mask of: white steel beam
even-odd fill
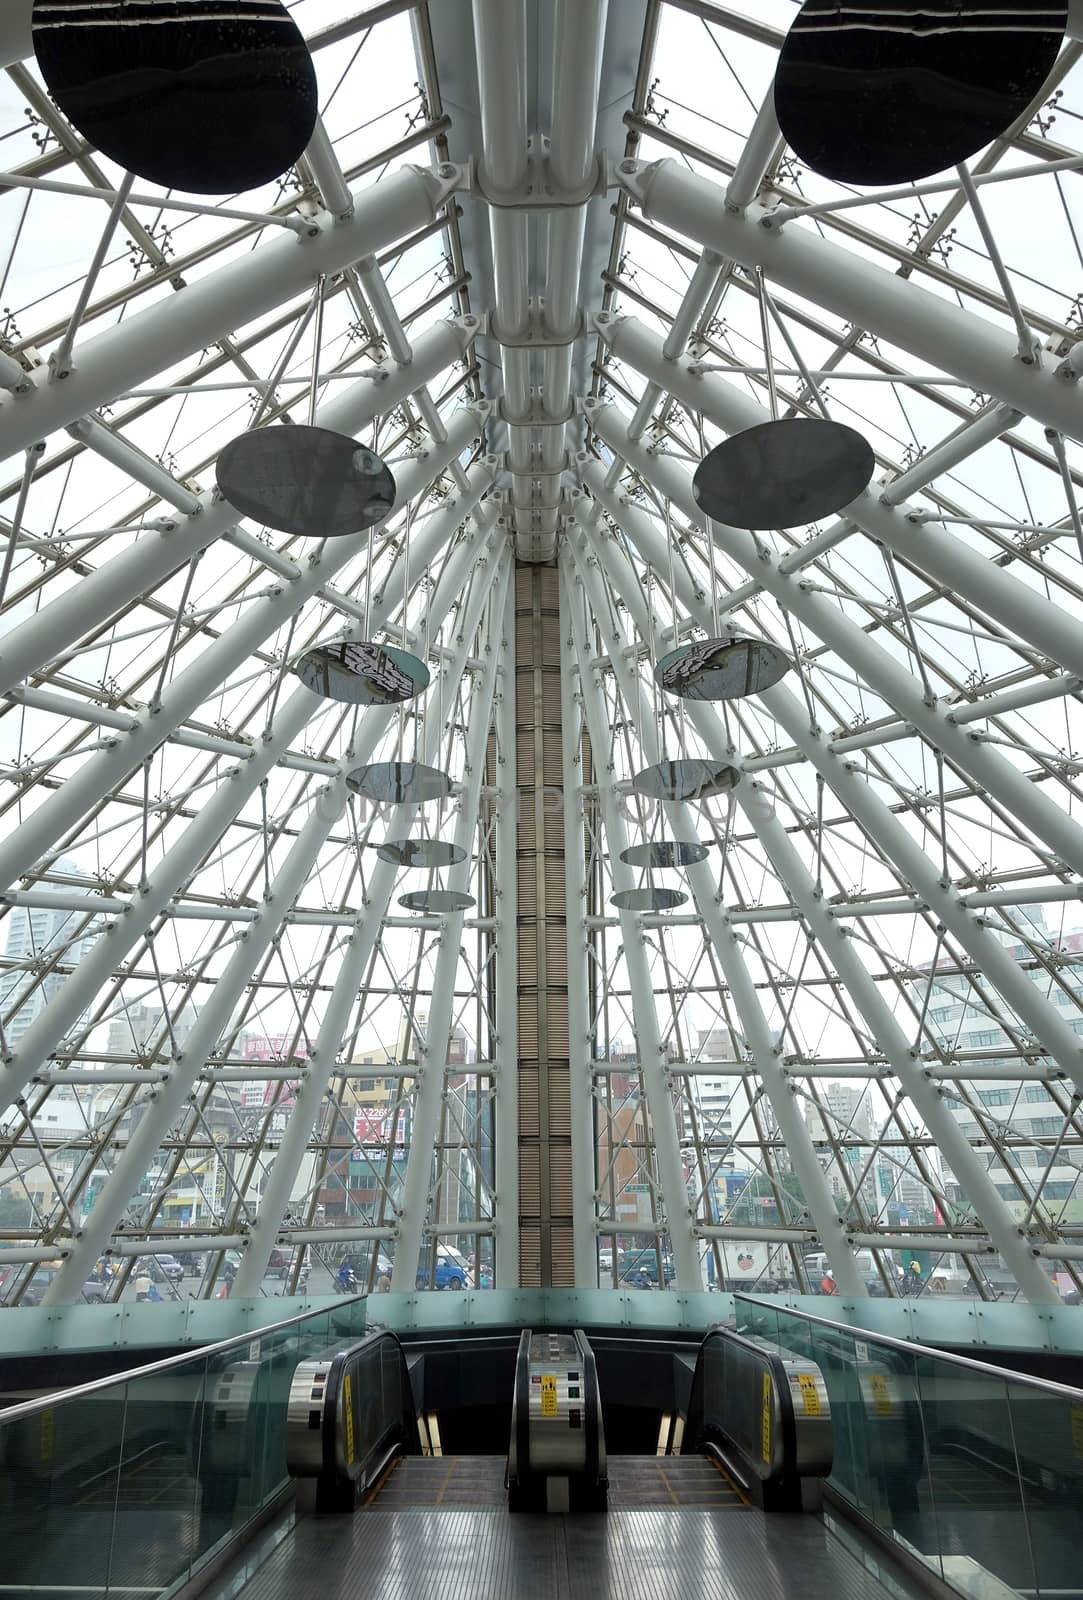
[[[391,1282],[393,1292],[407,1292],[415,1287],[421,1249],[429,1219],[434,1169],[442,1177],[437,1143],[447,1081],[447,1061],[455,1003],[455,976],[459,961],[463,912],[451,912],[444,916],[432,984],[432,995],[425,1038],[419,1051],[410,1143],[399,1209],[399,1232]],[[447,885],[450,890],[468,890],[473,867],[472,847],[477,835],[479,804],[492,716],[497,669],[513,566],[510,551],[505,550],[490,597],[490,623],[482,652],[483,668],[474,678],[466,737],[464,786],[454,832],[454,844],[467,852],[464,859],[448,871]]]
[[[353,215],[341,223],[326,215],[312,220],[302,237],[289,233],[192,282],[180,291],[75,346],[71,373],[61,381],[52,381],[48,367],[35,370],[27,393],[0,396],[0,459],[32,446],[59,429],[125,393],[314,287],[319,277],[337,274],[356,261],[435,221],[462,176],[457,168],[448,168],[449,177],[418,167],[406,167],[356,195]]]
[[[342,960],[303,1082],[263,1189],[259,1212],[252,1225],[249,1246],[243,1258],[233,1287],[236,1295],[257,1294],[282,1221],[288,1209],[313,1129],[316,1125],[372,952],[379,940],[398,869],[390,861],[378,860],[369,880],[366,902],[356,912],[353,930],[343,949]],[[442,667],[443,689],[434,684],[429,691],[452,714],[471,644],[501,560],[497,558],[477,562],[467,604],[459,649]],[[430,764],[438,758],[444,730],[434,720],[423,729],[418,759]],[[407,837],[417,810],[415,805],[396,806],[389,824],[388,837]]]
[[[683,869],[706,933],[717,956],[739,1016],[741,1028],[758,1067],[765,1092],[787,1148],[806,1203],[842,1294],[861,1297],[867,1293],[808,1131],[781,1063],[782,1046],[774,1041],[723,898],[721,884],[710,861],[701,861]],[[576,519],[584,547],[569,543],[575,567],[604,636],[610,637],[612,666],[628,715],[635,728],[645,763],[651,766],[664,756],[639,675],[628,666],[623,630],[605,617],[601,579],[612,541],[603,544],[586,509],[585,497],[575,492]],[[682,805],[663,806],[670,837],[692,843],[696,837]],[[722,761],[736,765],[736,752],[728,752],[720,741],[712,752]],[[650,624],[640,604],[632,615],[649,630]]]
[[[927,574],[932,582],[956,592],[1075,675],[1083,674],[1083,634],[1075,617],[1049,600],[1039,587],[1029,585],[940,526],[927,525],[902,501],[905,494],[964,460],[966,455],[1014,425],[1019,413],[998,407],[983,426],[971,426],[953,438],[951,449],[938,460],[935,448],[908,475],[885,487],[874,485],[841,510],[839,514]],[[594,319],[599,332],[619,358],[731,435],[770,421],[770,412],[730,383],[714,375],[694,376],[684,361],[666,361],[660,338],[636,317],[612,317],[603,312]]]
[[[650,165],[629,160],[617,163],[616,174],[632,201],[640,203],[644,216],[745,266],[762,268],[767,278],[852,324],[891,342],[934,369],[962,379],[979,392],[993,396],[1074,439],[1083,438],[1083,401],[1073,375],[1060,376],[1051,368],[1018,358],[1017,336],[833,242],[790,223],[781,228],[771,225],[770,212],[755,205],[740,213],[726,210],[724,189],[668,158]]]
[[[68,1028],[85,1009],[135,942],[144,935],[172,898],[197,869],[201,860],[220,838],[284,750],[320,705],[320,697],[301,685],[278,711],[270,736],[254,747],[251,761],[231,770],[180,838],[148,873],[139,900],[112,923],[29,1027],[0,1067],[0,1095],[13,1100],[41,1065],[52,1056]],[[449,538],[463,512],[459,503],[451,502],[426,524],[426,537]],[[369,708],[357,746],[372,750],[392,714],[384,708]],[[401,592],[385,602],[389,611],[402,598]],[[484,483],[477,483],[475,499],[479,497]],[[367,754],[357,755],[358,763],[367,759]]]
[[[66,1268],[50,1288],[47,1303],[58,1304],[77,1298],[89,1271],[135,1195],[157,1149],[201,1080],[244,1082],[269,1072],[264,1063],[245,1071],[208,1070],[207,1063],[267,949],[280,934],[328,836],[343,815],[347,803],[346,773],[367,760],[396,713],[394,708],[371,707],[359,725],[353,746],[343,756],[333,782],[323,789],[264,900],[215,985],[181,1051],[163,1065],[165,1084],[151,1089],[144,1112],[110,1176],[100,1190],[75,1242]],[[478,557],[479,545],[491,550],[492,538],[476,527],[473,537],[463,542],[453,561],[461,584]],[[429,628],[438,631],[448,608],[431,609]],[[305,1067],[290,1070],[291,1078],[305,1077]]]
[[[1067,1077],[1083,1090],[1083,1046],[1059,1011],[1041,994],[978,915],[967,909],[953,886],[943,880],[941,870],[913,840],[903,824],[860,775],[856,764],[835,754],[823,732],[809,727],[808,713],[783,683],[759,696],[763,704],[818,771],[846,811],[855,818],[886,857],[970,955],[981,972],[1032,1032]],[[664,543],[651,519],[634,507],[621,505],[619,523],[645,560],[660,571],[666,570]],[[714,625],[710,607],[677,564],[674,574],[680,601],[709,633]],[[605,489],[600,467],[593,463],[584,474],[584,481],[606,504],[616,504]]]
[[[566,664],[561,673],[563,828],[567,954],[567,989],[574,1281],[578,1288],[598,1288],[595,1185],[596,1181],[596,1109],[593,1090],[594,1035],[590,1020],[587,977],[590,959],[586,921],[587,864],[584,816],[582,741],[583,730],[582,697],[576,695],[573,675]]]
[[[928,703],[916,678],[836,607],[793,575],[783,571],[779,559],[752,534],[711,520],[715,542],[735,561],[755,576],[768,594],[797,617],[897,713],[974,780],[976,786],[997,798],[1028,828],[1078,873],[1083,876],[1083,828],[1060,806],[1026,778],[995,749],[951,722],[939,702]],[[699,523],[702,515],[692,493],[690,473],[671,457],[649,451],[630,438],[624,421],[614,408],[586,400],[584,406],[597,433],[663,496],[671,499],[692,522]],[[592,488],[599,482],[599,468],[589,468],[584,478]]]
[[[243,663],[317,592],[330,573],[360,553],[366,535],[328,542],[322,556],[312,555],[307,572],[294,584],[256,603],[168,685],[157,701],[137,716],[134,728],[114,739],[46,800],[0,846],[0,884],[4,889],[36,863],[50,847],[157,749],[176,725],[187,718]],[[424,521],[414,543],[413,558],[416,573],[445,545],[458,520],[468,514],[491,481],[491,468],[481,463],[472,470],[469,493]],[[472,411],[464,410],[454,422],[448,442],[411,461],[399,474],[399,487],[405,503],[423,492],[468,443],[477,425]],[[403,600],[403,566],[400,559],[372,606],[372,632],[382,629]],[[303,721],[314,712],[319,699],[300,687],[286,704],[303,706]],[[352,622],[340,637],[358,637],[361,625]],[[276,761],[289,746],[276,742]],[[260,749],[253,745],[248,768]]]
[[[9,632],[0,645],[0,691],[7,690],[55,658],[126,605],[152,589],[230,530],[239,519],[237,511],[214,489],[201,496],[197,514],[171,516],[161,531],[144,537],[88,575]],[[316,414],[317,425],[354,435],[462,356],[480,326],[476,320],[459,319],[431,329],[419,339],[411,366],[378,370],[323,405]],[[317,589],[360,547],[355,539],[329,541],[315,570],[309,558],[308,571],[321,573]],[[273,554],[260,546],[260,560]],[[291,562],[290,571],[301,571]]]
[[[494,888],[497,919],[496,988],[496,1023],[499,1070],[495,1077],[494,1150],[495,1171],[494,1284],[497,1289],[517,1289],[520,1279],[519,1214],[519,1139],[518,904],[517,885],[518,815],[516,727],[516,638],[515,581],[513,575],[507,589],[500,649],[500,675],[494,707],[497,759],[497,789],[495,833],[497,876]],[[510,535],[506,518],[499,519],[506,538]]]
[[[644,937],[634,912],[620,911],[623,952],[628,971],[641,1080],[652,1127],[657,1176],[659,1210],[671,1241],[677,1290],[701,1290],[702,1277],[685,1182],[672,1090],[665,1069],[665,1060]],[[565,672],[577,663],[583,709],[595,759],[601,765],[608,746],[608,715],[599,671],[593,666],[585,616],[585,592],[572,564],[561,556],[561,631],[569,646],[570,658],[564,665]],[[598,784],[614,889],[633,887],[633,871],[619,860],[627,841],[623,818],[616,803],[614,786],[598,773]]]

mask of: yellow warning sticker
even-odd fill
[[[799,1374],[799,1383],[804,1405],[804,1411],[807,1416],[819,1416],[821,1412],[821,1404],[815,1378],[811,1373]]]
[[[1076,1402],[1071,1404],[1070,1410],[1071,1416],[1071,1430],[1073,1451],[1077,1458],[1083,1459],[1083,1403]]]
[[[55,1413],[50,1409],[42,1413],[40,1419],[40,1460],[44,1462],[52,1460],[54,1451],[55,1427]]]
[[[542,1375],[541,1384],[540,1411],[542,1416],[552,1417],[558,1415],[557,1386],[557,1380],[555,1375]]]
[[[893,1407],[886,1376],[880,1373],[872,1373],[868,1376],[875,1410],[877,1414],[886,1416],[892,1414]]]
[[[352,1403],[352,1378],[347,1373],[343,1382],[343,1405],[345,1421],[346,1439],[346,1456],[347,1464],[352,1464],[355,1459],[355,1440],[354,1419]]]
[[[771,1419],[772,1385],[770,1374],[766,1372],[763,1375],[762,1398],[761,1436],[761,1453],[764,1463],[770,1463],[771,1457]]]

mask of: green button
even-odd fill
[[[580,1392],[579,1388],[569,1388],[568,1395],[570,1399],[578,1399],[580,1396]]]

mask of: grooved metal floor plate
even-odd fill
[[[613,1510],[607,1515],[554,1516],[509,1514],[503,1509],[425,1508],[382,1510],[378,1503],[356,1516],[304,1518],[244,1587],[238,1600],[523,1600],[524,1596],[581,1600],[791,1600],[795,1592],[814,1600],[899,1600],[899,1588],[888,1588],[813,1516],[766,1516],[754,1509],[740,1515],[700,1508]]]

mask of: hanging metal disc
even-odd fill
[[[701,800],[723,793],[735,787],[741,776],[738,768],[697,758],[685,758],[669,761],[665,760],[645,769],[633,777],[632,786],[635,791],[649,798],[666,801]]]
[[[465,910],[475,905],[475,898],[466,892],[444,889],[432,889],[409,892],[399,897],[398,904],[408,910],[425,913],[454,912]]]
[[[610,903],[621,910],[634,911],[659,911],[672,909],[686,902],[688,897],[684,892],[650,885],[616,892],[610,896]]]
[[[316,647],[299,658],[293,669],[306,687],[328,699],[354,705],[384,705],[397,704],[411,699],[428,687],[430,676],[427,666],[417,657],[401,649],[369,642],[348,642],[342,641]]]
[[[318,108],[316,74],[304,38],[279,0],[76,0],[35,0],[32,13],[33,42],[41,74],[61,111],[91,144],[122,168],[153,183],[191,193],[219,195],[247,191],[279,178],[301,155],[312,138]]]
[[[799,526],[834,514],[861,494],[871,478],[875,463],[871,447],[857,431],[830,420],[809,418],[788,418],[756,425],[724,440],[703,458],[693,478],[693,495],[706,516],[735,527],[761,530]]]
[[[782,43],[774,79],[774,105],[781,132],[799,160],[821,175],[849,185],[893,185],[909,183],[958,165],[1005,133],[1035,99],[1055,62],[1067,23],[1067,6],[1022,0],[890,0],[840,6],[837,0],[807,0]]]
[[[347,536],[364,530],[387,518],[394,505],[396,488],[393,476],[380,457],[351,437],[326,429],[304,425],[270,425],[241,434],[222,449],[216,463],[216,481],[223,496],[245,517],[291,535],[320,538]]]
[[[771,644],[753,638],[731,637],[705,640],[683,645],[663,657],[656,666],[655,677],[662,689],[677,696],[696,701],[731,700],[761,692],[777,684],[792,665],[788,656]]]
[[[381,762],[360,767],[347,775],[346,783],[357,794],[380,804],[414,803],[421,804],[444,798],[450,793],[452,782],[450,776],[432,767],[414,762]]]
[[[708,854],[708,847],[700,842],[661,840],[632,845],[621,851],[619,859],[624,863],[639,868],[670,868],[687,866],[704,860]]]
[[[375,848],[380,859],[405,868],[440,868],[456,864],[466,859],[467,853],[466,849],[452,842],[433,839],[403,840],[386,840]]]

